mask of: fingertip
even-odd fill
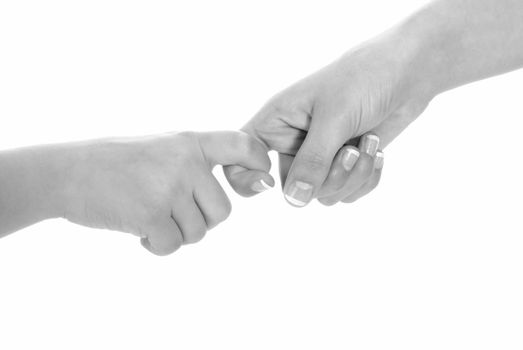
[[[234,170],[236,171],[229,171],[227,178],[232,188],[240,195],[244,197],[250,197],[265,191],[271,189],[275,186],[275,180],[270,174],[262,171],[256,170],[243,169],[242,171]]]
[[[293,206],[302,207],[306,206],[318,193],[327,178],[338,149],[334,151],[317,144],[319,140],[314,140],[309,133],[306,139],[307,144],[304,143],[296,155],[287,174],[284,187],[284,195],[286,200]]]
[[[359,148],[362,152],[374,157],[374,156],[378,150],[380,142],[380,138],[375,133],[369,132],[361,137],[359,145]]]
[[[273,188],[273,186],[272,186],[267,183],[262,179],[259,180],[254,182],[251,186],[251,190],[255,192],[256,193],[261,193]]]
[[[318,198],[330,196],[340,191],[345,185],[352,170],[358,161],[361,152],[356,147],[348,145],[341,148],[338,152],[333,161],[327,177],[325,181],[322,185],[317,194]]]
[[[375,158],[375,165],[374,163],[375,169],[380,170],[383,168],[384,164],[384,155],[383,151],[379,150],[377,151]]]
[[[276,181],[275,180],[270,173],[266,173],[260,172],[260,177],[261,175],[260,181],[263,181],[268,188],[267,189],[275,188],[274,187],[276,183]]]
[[[284,189],[284,197],[288,203],[295,207],[304,207],[309,204],[313,197],[314,190],[314,186],[306,182],[297,180],[295,181],[291,181],[290,184],[286,185]]]
[[[336,158],[336,160],[340,162],[343,168],[346,172],[350,172],[358,160],[360,156],[361,152],[356,147],[352,146],[348,145],[350,146],[344,146],[342,149],[341,156]]]
[[[348,172],[346,169],[335,171],[337,169],[342,169],[341,163],[343,163],[344,157],[339,157],[342,159],[336,165],[335,169],[331,170],[330,177],[318,197],[322,197],[321,203],[325,205],[332,205],[345,198],[350,197],[362,186],[372,180],[373,174],[377,171],[374,167],[375,158],[364,152],[360,152],[354,164]],[[349,150],[355,148],[351,147]]]
[[[273,177],[269,173],[259,172],[253,172],[252,177],[244,181],[247,183],[251,182],[250,189],[254,192],[253,195],[264,192],[271,189],[275,187],[275,181]]]

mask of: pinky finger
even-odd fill
[[[379,183],[381,176],[384,163],[384,155],[382,151],[378,151],[375,156],[375,167],[374,171],[369,180],[356,191],[342,200],[343,203],[352,203],[362,197],[366,195],[376,188]]]

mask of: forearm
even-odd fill
[[[63,204],[64,191],[66,186],[66,175],[68,171],[68,148],[64,145],[51,145],[24,148],[0,152],[0,237],[43,220],[61,216]]]
[[[415,58],[409,62],[423,80],[422,85],[436,94],[461,85],[523,67],[523,0],[437,0],[414,14],[399,26],[398,30],[403,39],[413,43]]]

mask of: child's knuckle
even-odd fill
[[[208,223],[209,227],[213,227],[219,224],[227,219],[230,215],[232,210],[232,206],[229,200],[227,199],[223,201],[223,202],[219,207],[215,209],[211,216],[211,222]]]
[[[235,149],[241,150],[248,154],[250,154],[254,151],[255,147],[255,145],[251,136],[245,133],[241,132],[236,132],[232,138],[231,142],[232,142],[231,146]]]
[[[195,243],[201,240],[205,235],[207,231],[207,228],[204,223],[197,222],[193,223],[192,223],[190,227],[186,229],[183,233],[185,241],[184,242],[188,244],[193,243]]]
[[[180,248],[180,247],[182,243],[182,238],[180,234],[174,232],[170,234],[170,239],[167,240],[163,243],[162,248],[163,253],[165,253],[161,255],[167,255],[171,254]]]

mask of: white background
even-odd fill
[[[209,233],[204,240],[163,259],[143,251],[137,239],[127,234],[88,229],[58,220],[41,223],[0,240],[0,349],[521,349],[523,345],[523,253],[521,135],[523,71],[456,89],[435,99],[423,116],[386,150],[386,164],[380,188],[356,204],[326,208],[316,203],[302,210],[286,205],[278,188],[250,200],[239,197],[228,188],[234,209],[228,221]],[[351,47],[389,27],[426,2],[421,0],[299,1],[44,1],[2,0],[0,4],[0,148],[110,136],[147,134],[172,130],[238,129],[273,94],[331,61]]]

